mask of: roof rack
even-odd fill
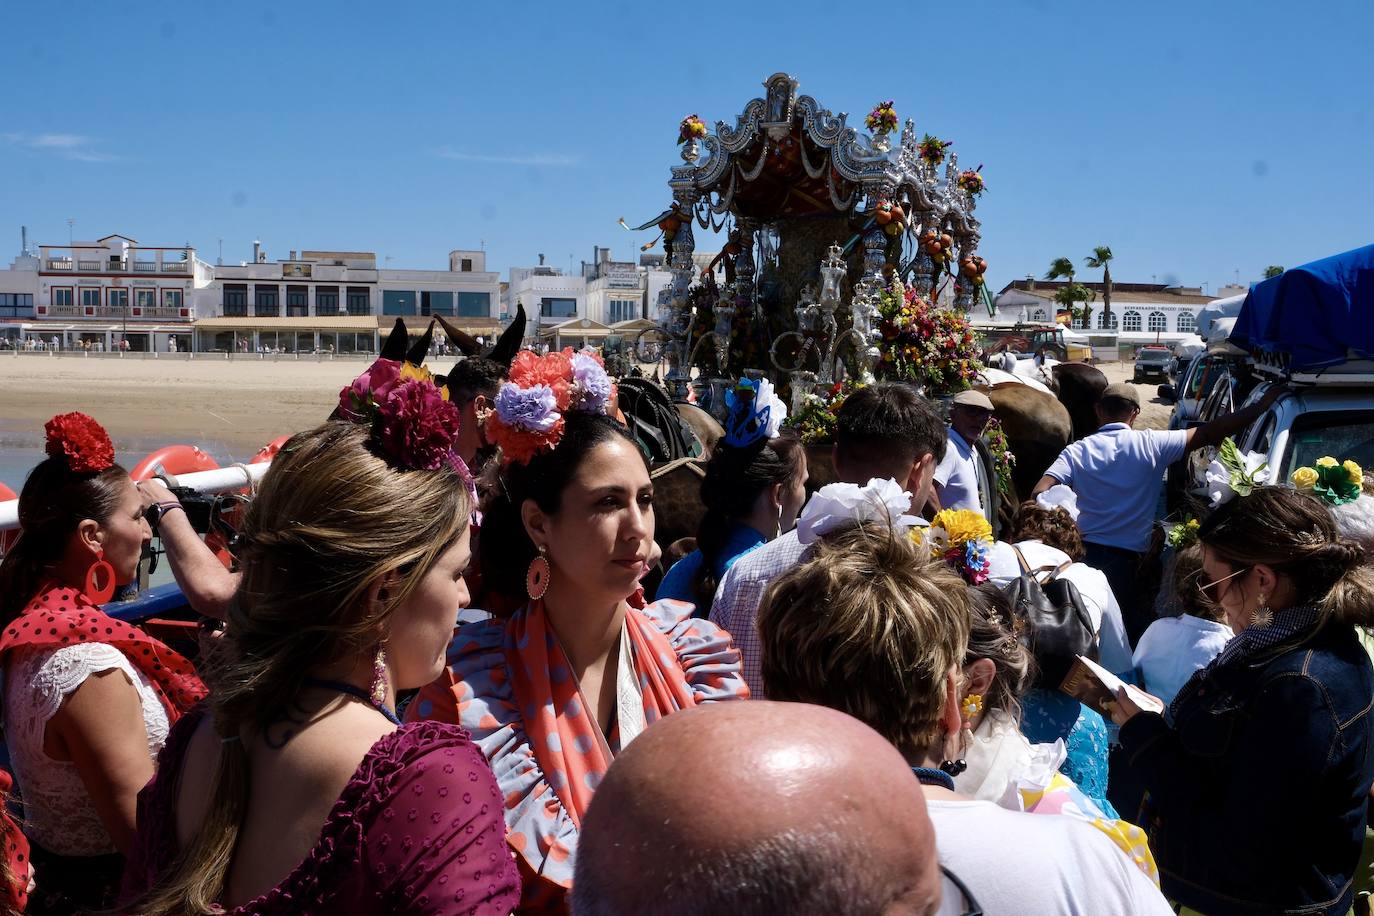
[[[1291,354],[1273,351],[1258,351],[1251,355],[1256,372],[1273,380],[1282,380],[1294,383],[1333,386],[1374,386],[1374,360],[1364,359],[1350,359],[1322,369],[1295,372],[1291,370]]]

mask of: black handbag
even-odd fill
[[[1090,616],[1074,583],[1057,577],[1072,563],[1032,570],[1019,549],[1013,545],[1020,568],[1020,575],[1005,586],[1004,593],[1022,626],[1020,639],[1037,661],[1036,687],[1054,690],[1062,683],[1077,656],[1081,655],[1097,660],[1097,639]],[[1047,571],[1050,576],[1042,582],[1036,574]]]

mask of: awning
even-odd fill
[[[378,318],[370,316],[337,316],[270,318],[244,317],[219,317],[199,319],[193,322],[194,330],[217,331],[238,331],[325,332],[344,332],[373,333],[378,330]]]

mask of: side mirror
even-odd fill
[[[1167,384],[1160,384],[1157,389],[1157,395],[1159,399],[1171,404],[1177,401],[1177,393],[1173,385]]]

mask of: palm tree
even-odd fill
[[[1109,266],[1109,262],[1113,259],[1113,252],[1109,246],[1096,246],[1093,250],[1093,255],[1085,259],[1085,265],[1090,268],[1103,270],[1103,310],[1101,322],[1104,327],[1109,327],[1111,320],[1111,302],[1112,284]]]
[[[1095,299],[1096,293],[1081,284],[1070,282],[1055,292],[1054,301],[1069,310],[1074,317],[1080,319],[1085,327],[1089,325],[1091,317],[1091,309],[1088,304]],[[1082,307],[1078,305],[1081,301]]]
[[[1269,279],[1281,275],[1285,270],[1283,266],[1277,265],[1271,265],[1264,271],[1264,278]]]
[[[1084,288],[1074,282],[1074,278],[1076,271],[1071,259],[1064,257],[1060,257],[1053,260],[1043,279],[1050,280],[1063,279],[1067,281],[1066,285],[1055,293],[1054,301],[1067,307],[1077,318],[1079,311],[1075,305],[1079,291]]]
[[[1075,273],[1075,269],[1071,259],[1064,257],[1060,257],[1053,260],[1044,277],[1047,280],[1065,279],[1072,285]]]

